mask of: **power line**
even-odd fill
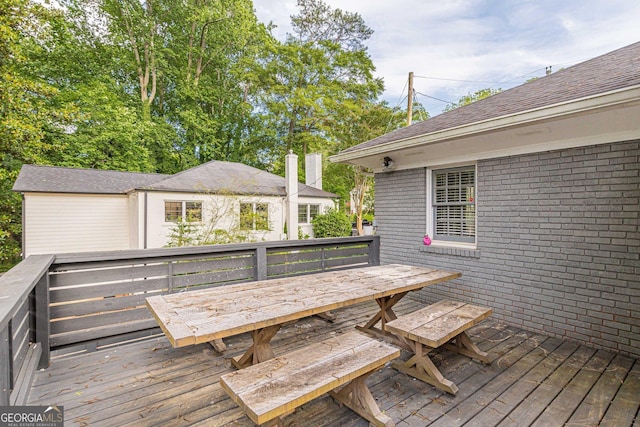
[[[456,82],[475,83],[497,84],[503,84],[510,83],[509,81],[505,82],[483,81],[469,80],[453,79],[443,78],[424,76],[414,76],[417,78],[427,79],[431,80],[450,81]],[[518,78],[520,77],[515,77]]]
[[[443,102],[447,104],[453,104],[453,102],[440,99],[423,93],[416,91],[415,92],[415,93],[428,98],[438,101]]]

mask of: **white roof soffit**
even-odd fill
[[[345,153],[339,153],[330,157],[330,161],[359,165],[365,158],[378,157],[393,152],[440,143],[486,133],[530,125],[534,125],[545,120],[558,119],[569,116],[573,116],[615,106],[627,106],[640,105],[640,85],[549,106],[508,115],[433,132],[409,138],[394,141]]]

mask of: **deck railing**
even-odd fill
[[[180,248],[30,256],[0,278],[0,405],[22,404],[34,372],[49,366],[52,350],[59,354],[90,351],[158,334],[160,330],[145,305],[145,298],[155,294],[170,293],[243,282],[379,264],[379,236],[363,236],[358,237],[269,242]]]

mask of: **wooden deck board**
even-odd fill
[[[587,363],[582,370],[581,369],[554,400],[543,412],[532,425],[538,427],[548,426],[553,423],[564,424],[573,412],[580,404],[584,400],[597,380],[609,364],[614,355],[609,352],[599,350]]]
[[[627,426],[633,424],[635,419],[635,425],[640,424],[640,360],[635,360],[633,367],[628,374],[610,405],[600,425],[603,427],[612,427],[624,425]]]
[[[558,416],[570,425],[634,426],[640,404],[640,361],[534,334],[489,318],[468,331],[482,351],[488,351],[493,364],[488,366],[444,350],[434,352],[434,359],[444,376],[459,385],[458,396],[449,395],[387,367],[369,377],[367,382],[381,409],[394,420],[399,427],[436,425],[513,426],[543,425]],[[248,333],[225,340],[229,348],[222,357],[207,344],[175,349],[164,337],[124,345],[117,348],[55,359],[49,369],[37,372],[29,397],[29,405],[64,404],[67,426],[252,426],[251,422],[223,391],[219,384],[219,376],[232,370],[227,359],[243,352],[251,342]],[[354,325],[363,323],[375,312],[377,304],[370,302],[334,311],[338,318],[334,324],[312,317],[282,328],[271,343],[277,355],[352,329]],[[293,425],[366,427],[369,423],[326,395],[304,405],[286,419]],[[400,315],[423,307],[418,302],[406,297],[395,309]],[[404,351],[401,358],[410,356]]]

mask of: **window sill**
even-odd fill
[[[451,246],[431,245],[427,246],[423,245],[419,247],[419,253],[425,253],[446,255],[462,257],[473,258],[481,258],[481,251],[474,247],[459,247]]]

